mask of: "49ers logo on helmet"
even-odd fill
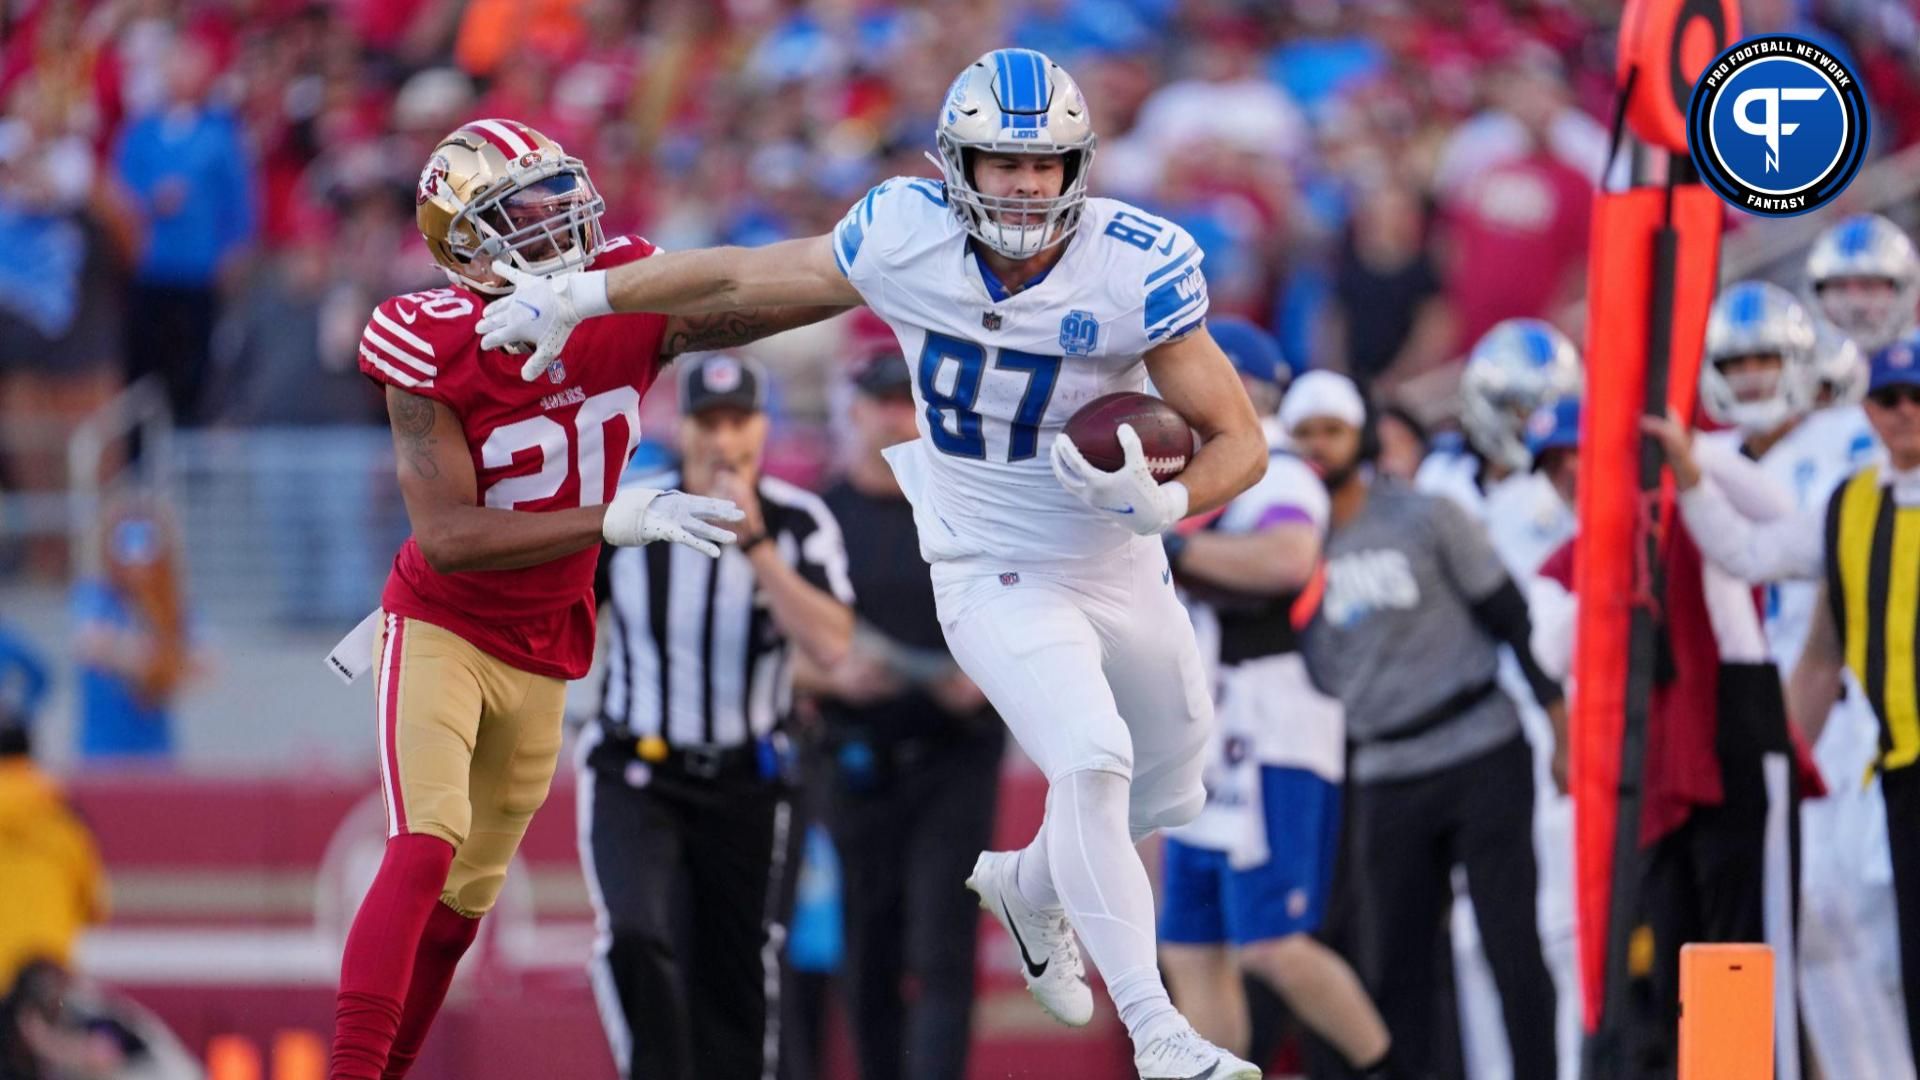
[[[439,195],[450,171],[450,162],[443,154],[435,154],[430,159],[420,175],[416,192],[416,205],[422,204]]]
[[[518,163],[521,168],[528,168],[538,164],[541,160],[541,154],[537,151],[532,151],[524,154],[518,159]]]

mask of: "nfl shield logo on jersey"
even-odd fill
[[[999,582],[1004,586],[1011,586],[1019,584],[1020,580],[1018,572],[1009,571],[1001,572],[998,576]]]
[[[558,385],[564,382],[567,377],[563,359],[556,358],[547,369],[546,374],[551,383]]]
[[[1075,309],[1062,318],[1059,339],[1060,347],[1066,355],[1084,356],[1091,355],[1097,344],[1099,325],[1091,313]]]
[[[989,331],[997,331],[1001,329],[1002,323],[1002,317],[998,312],[988,311],[982,313],[981,320],[983,328]]]

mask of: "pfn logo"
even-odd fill
[[[1702,179],[1728,202],[1752,214],[1789,217],[1810,211],[1838,197],[1858,172],[1868,141],[1868,113],[1860,82],[1842,61],[1808,40],[1786,35],[1770,35],[1743,40],[1726,51],[1707,68],[1697,83],[1688,110],[1689,151]]]
[[[1781,137],[1797,132],[1801,125],[1797,122],[1782,123],[1780,117],[1781,101],[1816,101],[1827,95],[1826,87],[1757,87],[1743,91],[1735,100],[1732,107],[1734,122],[1740,131],[1763,138],[1767,145],[1766,172],[1778,172]],[[1764,104],[1763,120],[1754,121],[1750,110],[1756,102]]]

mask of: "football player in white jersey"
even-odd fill
[[[1439,446],[1423,462],[1415,478],[1416,489],[1449,497],[1487,528],[1490,540],[1516,582],[1531,582],[1540,563],[1574,534],[1574,515],[1547,476],[1533,470],[1527,439],[1529,422],[1562,399],[1579,396],[1584,375],[1578,349],[1561,331],[1541,319],[1507,319],[1483,334],[1470,353],[1461,379],[1460,406],[1465,445]],[[1557,745],[1548,716],[1538,708],[1518,663],[1506,654],[1500,667],[1500,682],[1517,705],[1536,758],[1535,844],[1540,874],[1540,937],[1558,991],[1556,1037],[1563,1076],[1578,1062],[1579,1022],[1573,910],[1570,804],[1555,784],[1552,762]],[[1470,1075],[1496,1080],[1513,1077],[1498,995],[1479,941],[1478,924],[1458,874],[1452,925],[1464,1057]]]
[[[1200,773],[1213,714],[1202,662],[1158,537],[1183,517],[1221,507],[1264,474],[1268,448],[1241,381],[1202,324],[1209,305],[1200,249],[1183,228],[1134,207],[1085,194],[1096,139],[1083,96],[1069,75],[1037,51],[990,51],[958,76],[940,110],[936,139],[944,182],[903,177],[884,182],[856,203],[832,233],[755,249],[722,248],[656,256],[615,272],[517,278],[513,302],[488,307],[485,342],[534,344],[524,375],[536,378],[582,318],[618,311],[710,311],[755,306],[772,296],[868,306],[891,325],[911,366],[921,437],[886,454],[912,504],[949,647],[1051,782],[1044,825],[1021,852],[983,853],[969,884],[1015,939],[1028,986],[1053,1016],[1075,1026],[1089,1021],[1093,1005],[1071,928],[1099,967],[1134,1047],[1141,1078],[1257,1079],[1260,1070],[1201,1039],[1171,1005],[1156,964],[1153,895],[1133,841],[1197,816],[1205,799]],[[1197,430],[1203,443],[1179,479],[1156,483],[1131,428],[1120,429],[1126,461],[1115,473],[1091,468],[1061,429],[1078,407],[1109,392],[1142,390],[1149,375],[1159,394]]]

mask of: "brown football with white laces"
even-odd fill
[[[1120,425],[1130,425],[1138,436],[1151,473],[1156,481],[1165,482],[1179,475],[1189,463],[1195,447],[1195,434],[1185,420],[1165,401],[1145,393],[1118,392],[1098,397],[1080,408],[1068,419],[1064,431],[1092,467],[1114,472],[1123,466],[1126,459],[1117,434]]]

